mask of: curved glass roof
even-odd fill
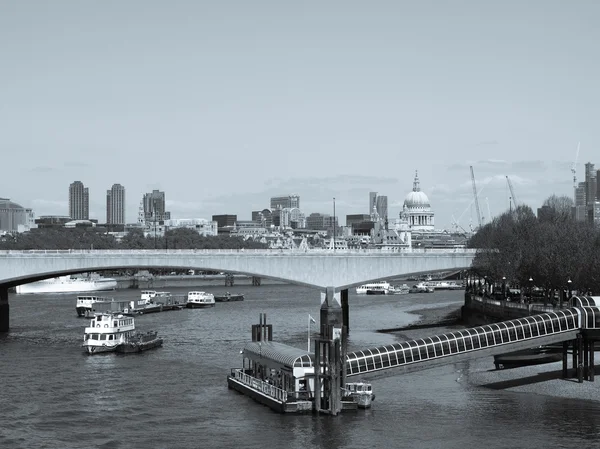
[[[313,367],[313,362],[312,355],[306,351],[298,348],[289,346],[284,344],[271,341],[265,341],[261,342],[247,342],[244,348],[245,356],[251,359],[254,357],[271,360],[282,365],[292,368],[301,367]]]

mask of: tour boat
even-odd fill
[[[358,407],[363,408],[367,408],[371,407],[372,401],[376,398],[372,391],[372,385],[369,383],[360,381],[358,382],[347,382],[344,388],[343,395],[352,398],[353,401],[357,403]]]
[[[192,291],[188,293],[187,300],[187,308],[202,308],[213,307],[215,304],[215,299],[213,294],[201,291]]]
[[[117,281],[113,278],[105,278],[97,274],[93,274],[88,276],[82,277],[68,275],[29,283],[16,286],[15,290],[17,294],[54,293],[65,293],[88,292],[112,290],[117,289]]]
[[[135,333],[135,325],[134,318],[120,314],[106,313],[96,313],[90,323],[90,326],[85,328],[84,333],[84,341],[83,346],[88,354],[95,354],[109,352],[120,352],[124,353],[139,352],[156,347],[161,346],[163,342],[162,338],[157,336],[157,332],[153,331],[141,334]]]
[[[385,293],[377,293],[380,294],[387,294],[390,287],[389,283],[385,281],[380,281],[366,284],[356,287],[356,294],[368,294],[369,289],[373,292],[378,291],[382,291]]]
[[[106,352],[114,352],[120,344],[125,343],[128,339],[134,335],[135,331],[134,319],[120,314],[116,315],[111,313],[97,313],[90,322],[90,326],[85,328],[84,333],[84,341],[83,346],[88,354],[94,354]]]
[[[79,317],[84,317],[89,315],[94,309],[93,304],[100,302],[110,302],[114,300],[113,298],[102,297],[98,296],[91,296],[77,296],[76,307],[76,312]]]

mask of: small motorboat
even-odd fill
[[[229,292],[227,292],[223,295],[214,295],[214,300],[217,302],[242,301],[244,300],[244,294],[232,294]]]

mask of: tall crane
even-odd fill
[[[482,226],[482,221],[479,204],[476,186],[473,168],[474,167],[470,166],[472,185],[473,190],[474,200],[478,222],[480,229]]]
[[[516,211],[517,205],[517,200],[514,191],[512,183],[509,177],[506,174],[506,179],[510,190],[512,202],[513,206],[514,205]]]

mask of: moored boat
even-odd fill
[[[556,362],[562,360],[562,348],[559,350],[555,350],[551,348],[539,347],[502,354],[494,355],[494,364],[496,369],[504,369]]]
[[[368,294],[369,290],[373,291],[383,291],[386,295],[390,287],[389,283],[385,281],[379,281],[377,282],[368,283],[360,286],[356,287],[356,294]],[[373,294],[378,294],[376,293],[370,293]]]
[[[100,302],[108,302],[113,301],[113,298],[102,297],[98,296],[90,295],[83,295],[77,296],[76,305],[76,312],[79,317],[85,317],[94,311],[94,304]]]
[[[347,397],[351,398],[355,402],[356,402],[359,408],[370,408],[375,397],[372,391],[372,387],[371,383],[361,381],[357,382],[347,382],[343,390],[343,397]]]
[[[229,292],[227,292],[223,295],[214,295],[214,298],[215,302],[220,302],[239,301],[243,301],[244,299],[244,294],[232,294]]]
[[[135,330],[134,321],[132,317],[127,317],[121,314],[116,315],[111,313],[97,313],[90,322],[90,326],[85,328],[84,333],[84,340],[83,347],[88,354],[95,354],[115,351],[119,345],[125,343],[134,334]]]
[[[213,294],[201,291],[192,291],[188,293],[186,306],[189,308],[204,308],[213,307],[215,304],[215,299]]]
[[[401,286],[391,286],[388,294],[401,295],[410,293],[410,287],[407,286],[409,285],[404,284]]]
[[[120,352],[124,353],[139,352],[157,347],[162,345],[163,339],[157,336],[157,332],[153,331],[140,334],[135,332],[135,325],[134,318],[122,314],[104,313],[96,313],[90,322],[90,326],[85,328],[84,333],[84,340],[83,347],[89,355],[110,352]]]
[[[158,347],[163,345],[163,338],[158,337],[157,331],[149,331],[145,333],[135,334],[125,342],[117,347],[116,351],[120,353],[128,353],[139,352]]]
[[[423,282],[417,284],[410,288],[409,292],[412,293],[432,293],[436,290],[431,286]]]
[[[89,292],[113,290],[117,288],[117,281],[113,278],[105,278],[97,274],[91,274],[88,276],[80,276],[70,275],[33,282],[16,286],[15,291],[18,294],[55,293],[66,293]]]

